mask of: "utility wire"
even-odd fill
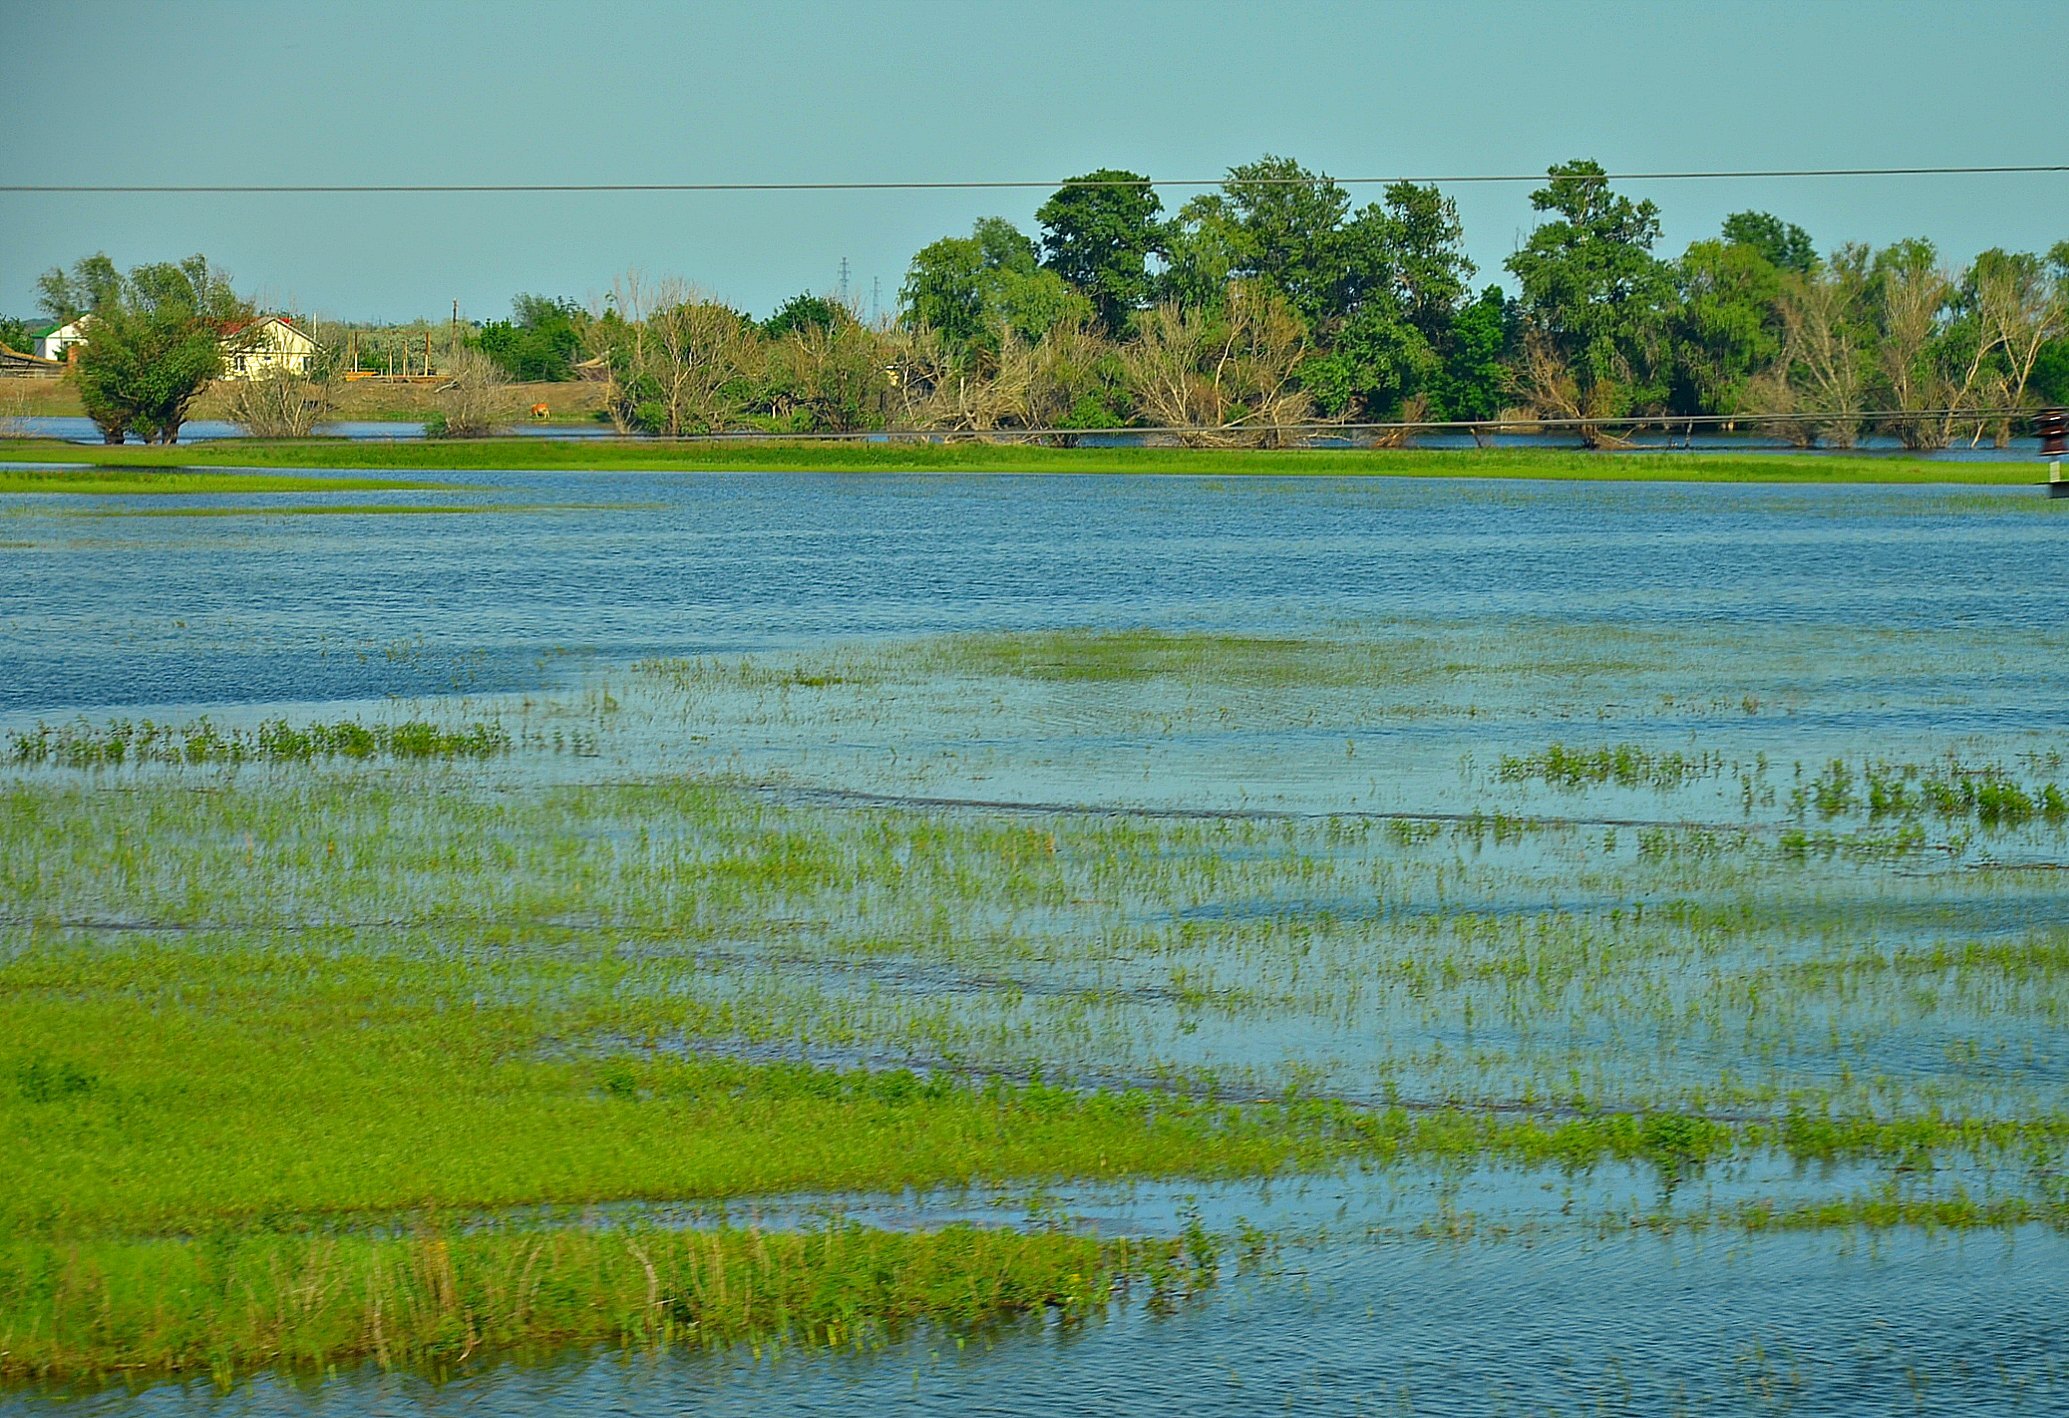
[[[1187,179],[1165,179],[628,183],[119,184],[0,184],[0,194],[402,194],[485,193],[537,194],[828,192],[877,192],[1097,188],[1209,188],[1223,186],[1300,186],[1329,181],[1340,187],[1386,185],[1402,182],[1439,186],[1549,181],[1547,172],[1524,173],[1330,178],[1325,176]],[[1611,182],[2004,175],[2052,175],[2069,173],[2069,164],[2034,164],[1732,170],[1684,170],[1565,174],[1572,180]]]

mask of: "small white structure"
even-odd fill
[[[313,339],[283,316],[273,315],[227,327],[222,334],[226,348],[226,365],[223,377],[232,380],[253,380],[283,371],[297,375],[306,375],[319,346]]]
[[[82,318],[48,327],[37,334],[35,354],[42,359],[61,361],[66,358],[65,351],[71,345],[85,342],[89,317]]]

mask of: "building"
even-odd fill
[[[37,333],[34,354],[44,360],[61,361],[66,359],[66,350],[72,345],[84,342],[90,317],[82,317],[75,320],[49,326]]]
[[[224,379],[252,380],[282,371],[306,376],[319,347],[314,340],[285,317],[274,315],[227,326],[223,332],[226,354]]]
[[[223,326],[221,336],[225,350],[224,379],[251,380],[282,370],[306,376],[319,346],[314,340],[285,316],[271,315]],[[63,362],[76,359],[76,347],[83,347],[90,339],[91,316],[51,327],[37,335],[37,353],[42,359]]]

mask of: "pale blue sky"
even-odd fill
[[[1531,170],[1577,155],[1620,169],[1875,166],[2069,162],[2069,3],[1418,3],[771,1],[755,4],[472,3],[468,0],[307,4],[250,0],[0,0],[0,48],[13,84],[0,154],[0,183],[734,181],[1058,178],[1104,165],[1197,179],[1273,151],[1340,176]],[[517,290],[591,297],[624,268],[685,277],[758,314],[798,289],[830,290],[844,255],[863,303],[880,276],[887,306],[916,247],[995,212],[1028,228],[1041,192],[760,195],[0,196],[0,311],[28,314],[37,272],[102,248],[122,266],[204,250],[252,294],[347,319],[504,313]],[[2069,235],[2069,175],[1668,183],[1631,189],[1661,203],[1669,252],[1714,231],[1726,212],[1760,206],[1806,226],[1819,246],[1925,235],[1958,261],[1989,245],[2038,250]],[[1524,186],[1453,188],[1484,281],[1533,222]]]

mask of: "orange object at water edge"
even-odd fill
[[[530,411],[532,417],[538,419],[546,419],[549,415],[549,409],[547,403],[542,402],[533,404]]]

